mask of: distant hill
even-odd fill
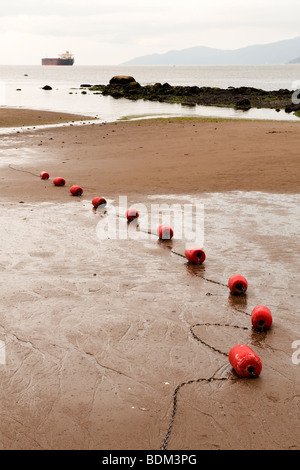
[[[292,59],[299,56],[300,46],[300,37],[267,44],[254,45],[234,50],[224,50],[202,46],[198,46],[181,50],[172,50],[162,54],[153,54],[137,57],[120,65],[268,65],[292,63],[290,62],[298,59]]]
[[[294,59],[288,62],[291,64],[298,64],[299,63],[300,65],[300,57]]]

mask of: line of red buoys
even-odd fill
[[[83,192],[83,188],[77,185],[73,185],[70,189],[71,194],[75,196],[81,196]],[[66,181],[64,178],[60,177],[55,177],[53,180],[53,184],[56,186],[65,186],[66,182]],[[44,171],[43,170],[40,174],[41,179],[44,180],[48,180],[50,176],[48,172]]]
[[[46,180],[48,180],[50,176],[48,172],[42,171],[40,174],[41,179]]]
[[[233,295],[242,295],[246,293],[248,286],[247,280],[242,276],[238,274],[235,274],[230,277],[228,281],[228,286],[230,290]]]
[[[53,184],[56,186],[65,186],[66,181],[65,180],[65,179],[61,177],[57,177],[53,179]]]
[[[103,208],[106,206],[107,202],[105,198],[103,197],[95,197],[92,201],[94,208],[98,208],[99,207]],[[83,189],[82,187],[77,185],[73,185],[70,189],[70,193],[74,196],[81,196],[83,193]],[[65,178],[59,177],[55,177],[53,180],[53,184],[56,186],[65,186],[66,182]],[[50,176],[48,172],[44,171],[43,170],[40,174],[41,179],[45,180],[49,179]]]
[[[136,219],[139,218],[139,212],[137,211],[133,208],[129,208],[126,212],[125,214],[128,221],[129,222],[131,222]]]
[[[236,373],[241,377],[258,377],[262,369],[262,361],[249,346],[242,344],[238,344],[231,349],[229,353],[229,361]],[[270,329],[272,324],[272,315],[268,307],[259,305],[252,310],[251,319],[253,328],[258,331],[264,331]],[[232,295],[244,295],[248,287],[248,283],[244,276],[236,274],[230,277],[228,281],[228,286]],[[190,247],[185,250],[185,257],[190,263],[198,265],[202,264],[206,260],[206,255],[202,248],[195,247]],[[157,233],[160,240],[171,240],[174,234],[173,229],[167,225],[162,224],[157,228]],[[133,207],[126,211],[127,222],[131,222],[139,217],[139,213]],[[102,208],[106,206],[107,202],[104,197],[95,197],[92,201],[94,208]],[[79,185],[73,185],[70,189],[71,194],[75,196],[82,196],[83,190]],[[60,177],[53,178],[54,186],[64,186],[66,182],[64,178]],[[40,174],[41,179],[45,180],[49,179],[49,173],[42,171]]]
[[[255,307],[252,311],[251,315],[251,319],[253,327],[256,331],[265,331],[270,329],[272,324],[272,316],[271,312],[268,307],[261,305]]]
[[[185,250],[185,256],[190,263],[198,265],[202,264],[205,261],[206,257],[205,253],[201,248],[197,247],[190,247]]]
[[[95,197],[94,199],[93,197],[92,203],[94,207],[94,208],[98,208],[99,207],[104,208],[106,206],[107,202],[105,198],[103,197]]]
[[[70,189],[71,194],[75,196],[81,196],[83,192],[83,190],[80,186],[76,185],[73,185]]]
[[[248,345],[240,344],[235,346],[230,350],[229,355],[229,361],[235,371],[239,376],[243,378],[258,377],[262,370],[262,362],[260,358],[256,354]]]
[[[167,225],[162,224],[162,225],[159,226],[157,230],[158,236],[160,240],[171,240],[173,237],[173,229]]]

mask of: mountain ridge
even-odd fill
[[[298,37],[266,44],[258,44],[232,50],[220,49],[203,46],[195,46],[179,50],[170,50],[164,53],[155,53],[137,57],[131,60],[122,63],[121,65],[215,65],[276,65],[291,63],[300,55],[300,35]]]
[[[289,60],[289,64],[300,64],[300,57],[298,57],[294,59],[290,61]]]

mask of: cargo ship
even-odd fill
[[[65,65],[66,66],[70,66],[74,64],[74,58],[72,54],[68,51],[67,51],[63,54],[59,55],[59,57],[57,58],[42,58],[42,65],[56,65],[61,66]]]

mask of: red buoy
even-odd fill
[[[262,361],[251,348],[244,344],[240,344],[235,346],[230,350],[229,355],[229,361],[235,371],[239,376],[244,378],[257,377],[260,375],[262,368]]]
[[[54,177],[53,184],[56,186],[64,186],[66,182],[64,178],[60,177],[56,177],[55,179]]]
[[[94,207],[94,208],[98,208],[100,206],[101,208],[106,206],[107,202],[105,199],[106,198],[100,197],[95,197],[92,201],[92,203]]]
[[[130,222],[131,222],[139,217],[139,213],[135,209],[131,208],[126,211],[126,217],[129,223]]]
[[[193,264],[197,264],[197,265],[201,264],[205,261],[206,257],[205,252],[201,249],[197,247],[191,247],[185,250],[185,255],[188,261],[192,263]]]
[[[50,175],[48,175],[50,174],[44,171],[43,170],[40,174],[41,179],[46,180],[48,180]]]
[[[251,319],[253,327],[256,331],[263,331],[268,330],[271,328],[272,322],[272,316],[271,312],[268,307],[260,305],[255,307],[252,311],[251,315]]]
[[[173,229],[166,225],[160,225],[157,230],[159,238],[162,240],[171,240],[173,236]]]
[[[237,274],[232,276],[231,276],[228,281],[228,285],[230,290],[233,295],[242,295],[246,293],[248,286],[247,280],[242,276]]]
[[[75,185],[70,188],[70,190],[71,194],[75,196],[81,196],[83,192],[83,190],[80,186],[76,185]]]

